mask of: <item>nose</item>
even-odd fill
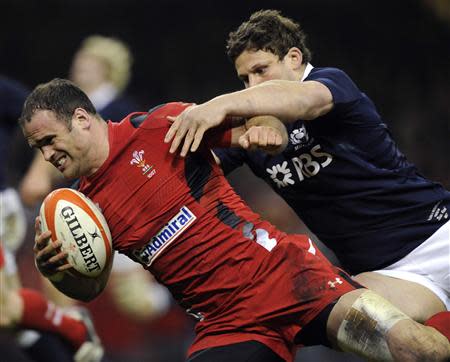
[[[264,80],[257,74],[249,74],[248,83],[248,87],[252,87],[256,85],[261,83]]]
[[[41,147],[41,151],[43,155],[45,160],[49,162],[50,162],[52,158],[55,153],[55,151],[51,148],[53,147],[46,145],[48,146],[45,146]]]

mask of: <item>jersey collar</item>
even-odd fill
[[[303,74],[301,81],[304,81],[309,75],[309,74],[314,67],[309,63],[308,63]]]

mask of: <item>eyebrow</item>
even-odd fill
[[[258,68],[268,66],[270,62],[264,61],[256,63],[250,68],[250,71],[253,71]]]
[[[37,140],[33,143],[30,143],[29,141],[29,146],[32,148],[40,148],[50,143],[50,141],[56,136],[54,135],[47,135],[41,139]]]

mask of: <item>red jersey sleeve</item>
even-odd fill
[[[203,143],[203,147],[208,149],[213,148],[227,148],[231,146],[232,134],[232,127],[233,127],[231,118],[227,118],[222,124],[214,128],[208,130],[205,134]]]

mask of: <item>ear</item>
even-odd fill
[[[73,114],[72,120],[72,124],[76,123],[79,126],[83,129],[89,129],[91,125],[92,119],[93,116],[89,113],[83,108],[76,108]]]
[[[296,47],[292,47],[285,56],[284,59],[291,68],[291,69],[295,70],[299,70],[302,65],[303,55],[300,49]]]

